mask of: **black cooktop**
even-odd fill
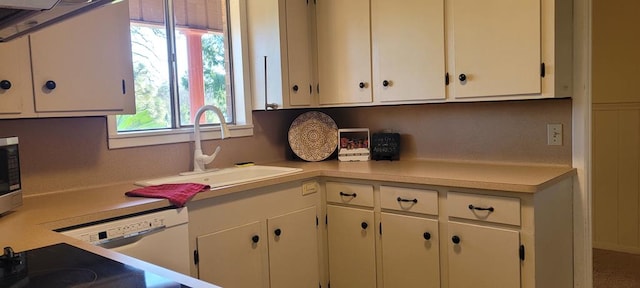
[[[189,287],[152,273],[147,272],[70,245],[62,243],[14,254],[10,249],[5,248],[5,253],[0,257],[0,287],[14,288],[33,287],[42,288],[98,287],[167,288]]]

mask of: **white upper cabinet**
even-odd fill
[[[259,110],[303,107],[312,104],[313,86],[312,42],[311,44],[312,24],[310,20],[312,5],[305,0],[248,0],[247,5],[249,48],[251,71],[251,86],[253,98],[253,110]]]
[[[445,63],[444,0],[399,0],[395,1],[381,0],[371,0],[371,12],[373,64],[373,96],[376,103],[417,101],[445,99]]]
[[[85,111],[95,115],[135,113],[135,106],[129,24],[129,14],[127,1],[102,7],[65,21],[31,35],[31,56],[35,105],[36,112],[58,112]],[[94,113],[89,111],[103,111]]]
[[[105,6],[64,21],[30,35],[0,44],[0,60],[3,64],[0,68],[0,88],[11,84],[9,89],[0,89],[0,118],[55,117],[88,116],[135,113],[135,104],[131,58],[128,4],[123,2]]]
[[[371,73],[371,60],[370,5],[369,0],[317,0],[316,9],[317,24],[318,62],[319,104],[324,105],[357,104],[367,104],[372,102]]]
[[[560,0],[523,0],[519,1],[503,0],[449,0],[448,10],[449,44],[448,57],[451,100],[458,101],[547,98],[559,96],[563,97],[570,96],[571,78],[571,31],[566,28],[571,26],[570,1]]]
[[[572,0],[394,0],[324,0],[308,1],[315,3],[315,18],[299,19],[304,13],[290,12],[290,1],[286,1],[286,18],[283,15],[282,1],[270,0],[257,5],[259,10],[249,9],[250,19],[263,19],[258,14],[280,15],[250,29],[256,35],[252,45],[254,109],[264,109],[266,103],[273,103],[284,107],[300,105],[313,107],[386,105],[415,103],[506,100],[570,97],[572,89]],[[293,97],[291,86],[305,81],[294,80],[296,76],[307,77],[308,71],[293,70],[309,66],[313,63],[295,59],[309,59],[308,52],[316,56],[317,83],[312,90],[317,93],[315,98]],[[313,35],[315,25],[316,47],[307,47],[299,43],[311,43],[303,36],[305,30]],[[291,40],[299,35],[301,40]],[[266,49],[274,52],[260,52]]]
[[[32,85],[30,69],[29,48],[28,37],[22,37],[6,43],[0,43],[0,74],[0,118],[13,118],[33,116],[33,113],[28,113],[33,111]]]

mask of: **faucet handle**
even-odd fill
[[[197,158],[196,161],[202,161],[203,166],[212,162],[216,157],[219,152],[220,152],[221,148],[222,147],[218,146],[217,147],[212,155],[209,155],[201,154],[195,157]]]

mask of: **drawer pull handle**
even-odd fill
[[[258,235],[254,235],[251,239],[253,243],[258,243],[260,238]]]
[[[355,193],[347,193],[341,192],[339,193],[341,197],[342,196],[343,196],[356,198],[357,196],[357,194]]]
[[[274,234],[279,237],[280,235],[281,237],[282,232],[280,228],[276,229],[275,228]]]
[[[399,197],[397,199],[398,202],[413,202],[414,204],[418,203],[418,199],[414,198],[415,199],[406,199]]]
[[[477,207],[471,204],[467,207],[471,210],[486,211],[493,212],[496,210],[492,207],[485,208],[481,207]]]
[[[456,235],[455,235],[451,238],[453,243],[455,244],[459,244],[461,241],[460,237]]]
[[[423,238],[426,240],[430,240],[431,238],[431,234],[428,232],[424,232],[423,234]]]
[[[364,222],[361,223],[361,227],[364,231],[365,230],[368,228],[368,223]]]

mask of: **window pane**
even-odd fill
[[[226,1],[220,0],[173,0],[176,29],[177,71],[179,87],[179,105],[180,125],[192,125],[197,110],[204,105],[213,105],[221,109],[226,118],[225,122],[232,122],[233,108],[227,80],[228,70],[226,58],[225,39],[227,34],[226,27]],[[207,112],[201,120],[201,124],[208,123],[219,123],[220,121],[215,114]]]
[[[228,96],[227,77],[228,73],[226,68],[224,35],[220,33],[197,30],[181,29],[176,36],[176,44],[178,55],[178,68],[180,103],[180,125],[192,125],[196,112],[202,105],[213,105],[221,109],[226,118],[226,123],[231,121],[232,102]],[[214,113],[205,113],[200,123],[219,123],[220,121]]]
[[[132,54],[135,86],[136,108],[137,113],[133,115],[117,115],[118,131],[128,131],[172,128],[171,93],[169,71],[169,62],[167,48],[167,35],[164,23],[164,5],[162,1],[154,0],[139,0],[130,2],[131,28]]]
[[[169,69],[173,69],[171,64],[167,44],[167,34],[164,22],[165,0],[129,0],[130,9],[132,46],[137,115],[121,115],[117,117],[119,131],[177,128],[194,124],[192,118],[202,105],[214,105],[222,110],[228,123],[233,123],[233,103],[231,95],[228,53],[226,45],[226,0],[166,0],[174,10],[169,11],[175,21],[175,37],[173,41],[176,53],[176,84],[172,87]],[[205,124],[213,124],[221,122],[214,113],[206,113],[200,123]],[[173,119],[173,111],[177,111],[179,119]],[[172,103],[177,106],[172,110]],[[171,87],[177,88],[174,93]]]

